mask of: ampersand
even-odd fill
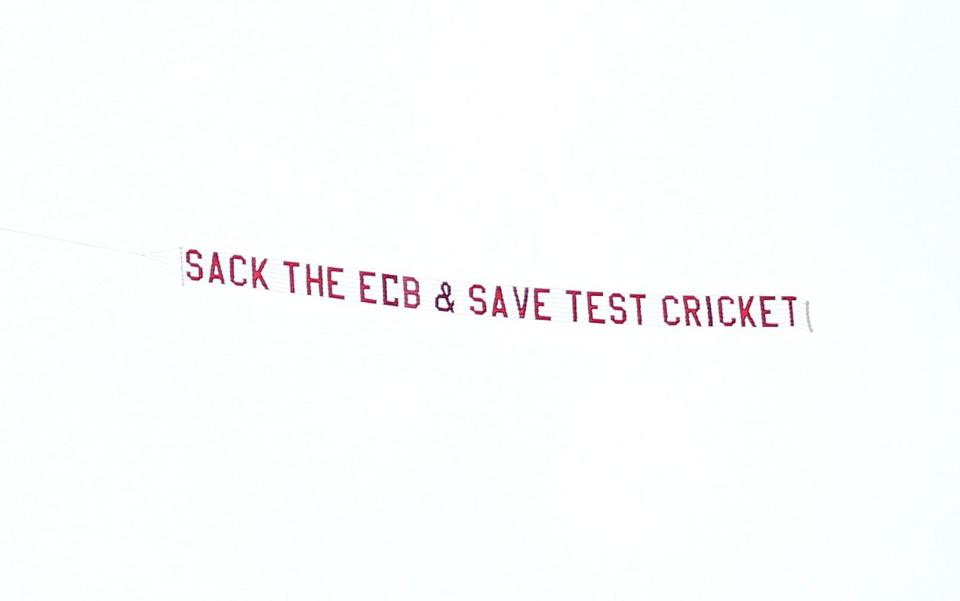
[[[452,295],[451,286],[445,281],[440,285],[441,293],[435,297],[435,306],[438,311],[445,312],[454,312],[454,307],[455,301],[451,299],[451,293]],[[441,307],[441,301],[443,301],[445,307]]]

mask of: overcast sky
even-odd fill
[[[956,344],[960,329],[960,148],[959,9],[952,2],[210,2],[48,2],[4,1],[0,13],[0,226],[149,254],[149,258],[0,231],[0,598],[7,600],[218,599],[238,600],[953,599],[960,597],[960,450]],[[812,329],[621,327],[474,317],[455,319],[432,310],[412,311],[212,284],[181,285],[179,247],[313,262],[457,282],[704,295],[793,295],[810,300]]]

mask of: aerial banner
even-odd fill
[[[591,326],[757,329],[794,329],[812,332],[808,301],[789,291],[765,291],[747,294],[730,291],[696,294],[681,290],[655,292],[644,288],[609,290],[534,284],[508,284],[494,280],[461,280],[423,276],[412,273],[391,273],[295,259],[278,259],[228,251],[187,248],[181,250],[181,275],[184,285],[219,286],[314,297],[329,302],[355,302],[403,311],[422,311],[472,318],[578,323]]]

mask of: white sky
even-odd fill
[[[0,232],[0,599],[377,599],[691,599],[957,599],[960,595],[960,453],[956,342],[960,329],[958,255],[960,134],[959,11],[951,2],[659,2],[3,2],[0,8],[0,226],[148,252],[175,249],[166,263]],[[734,294],[794,294],[811,299],[814,331],[642,329],[464,319],[208,286],[181,287],[174,251],[179,245],[493,283]]]

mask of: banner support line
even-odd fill
[[[149,257],[148,253],[143,253],[130,250],[104,246],[85,242],[56,237],[47,235],[24,231],[0,226],[0,230],[30,237],[34,237],[92,248],[144,257]]]
[[[183,247],[179,247],[180,272],[181,278],[181,284],[182,288],[185,285],[184,280],[183,257]]]
[[[813,333],[813,330],[810,319],[809,300],[805,301],[805,309],[806,317],[808,328],[810,333]]]

